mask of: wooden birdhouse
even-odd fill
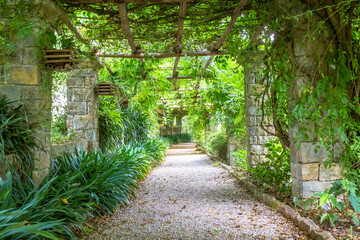
[[[113,96],[115,91],[114,84],[109,82],[101,82],[103,83],[99,83],[97,87],[95,89],[95,94],[98,95],[104,95]]]
[[[45,60],[44,61],[45,67],[52,70],[59,71],[68,71],[72,69],[75,62],[76,56],[73,51],[72,49],[54,49],[50,50],[45,50],[43,51]]]

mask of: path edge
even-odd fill
[[[219,162],[221,166],[229,172],[232,176],[236,178],[237,182],[248,190],[258,199],[264,202],[279,212],[284,216],[293,222],[295,226],[299,227],[299,229],[305,232],[312,238],[316,240],[336,240],[334,236],[330,232],[323,230],[316,224],[311,219],[302,217],[295,209],[282,202],[278,200],[273,196],[267,193],[262,189],[258,187],[249,181],[248,177],[243,176],[235,171],[229,166]]]

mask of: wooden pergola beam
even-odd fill
[[[201,74],[205,74],[204,73],[206,70],[208,68],[215,57],[216,56],[210,56],[210,57],[206,63],[204,68],[202,69]]]
[[[246,4],[247,0],[241,0],[236,7],[234,11],[234,13],[230,20],[229,24],[226,29],[223,33],[222,35],[217,41],[210,49],[214,51],[218,51],[223,44],[226,38],[231,31],[234,27],[237,19],[241,12],[241,10],[245,4]],[[214,60],[214,56],[211,56],[208,60],[203,70],[202,71],[202,75],[210,65],[213,60]]]
[[[180,57],[176,57],[175,60],[174,64],[172,78],[170,79],[174,79],[174,89],[177,89],[178,87],[178,83],[177,81],[178,77],[177,79],[179,72],[177,71],[177,67],[180,60]]]
[[[130,28],[128,16],[127,11],[127,4],[125,3],[118,3],[117,5],[121,21],[121,26],[123,30],[125,36],[131,48],[132,53],[139,53],[141,50],[141,48],[135,44],[135,42],[131,33]]]
[[[222,35],[217,41],[211,48],[211,49],[215,51],[220,49],[220,48],[223,44],[226,38],[233,28],[235,26],[236,20],[240,14],[241,12],[241,10],[245,4],[246,4],[247,0],[241,0],[238,4],[234,10],[234,14],[233,14],[229,23],[229,24],[226,29],[223,33]]]
[[[185,17],[186,11],[186,2],[180,2],[179,9],[178,29],[178,31],[176,39],[174,45],[174,51],[177,52],[182,52],[182,47],[181,42],[183,34],[184,24]],[[174,88],[176,89],[178,88],[177,84],[177,80],[178,79],[174,78],[178,76],[177,67],[180,60],[180,57],[176,57],[174,64],[173,72],[174,82]]]
[[[141,59],[148,58],[154,58],[158,59],[163,58],[184,57],[199,56],[210,56],[225,55],[229,54],[225,51],[199,51],[195,52],[191,52],[171,53],[150,53],[146,54],[142,53],[135,53],[137,54],[131,53],[111,53],[97,54],[96,56],[100,57],[111,58],[137,58]]]
[[[172,77],[174,76],[169,76],[165,78],[169,80],[180,79],[194,79],[194,77],[186,76],[180,76]],[[204,76],[206,77],[201,77],[204,78],[212,78],[209,76]]]
[[[75,3],[84,4],[88,4],[107,3],[141,3],[158,4],[167,3],[190,2],[195,0],[61,0],[61,2],[66,3],[70,3],[74,4]]]
[[[183,36],[184,24],[185,17],[186,11],[186,2],[180,2],[179,9],[178,29],[177,36],[174,44],[175,52],[181,52],[182,50],[181,41]]]

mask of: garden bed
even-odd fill
[[[294,199],[291,199],[290,197],[283,194],[279,194],[275,189],[268,186],[265,186],[255,181],[252,181],[248,173],[241,171],[240,172],[232,167],[222,164],[220,165],[225,168],[239,181],[242,183],[246,182],[248,183],[242,185],[255,194],[260,196],[260,198],[273,207],[283,213],[283,211],[279,209],[281,205],[282,206],[286,206],[290,209],[292,209],[292,217],[289,215],[296,225],[301,221],[297,220],[297,216],[300,217],[310,219],[318,226],[317,232],[328,232],[336,239],[360,239],[360,226],[355,226],[351,228],[351,220],[344,216],[342,216],[343,221],[337,222],[335,226],[331,226],[331,224],[327,221],[320,224],[320,218],[321,214],[325,213],[326,211],[305,210],[298,205],[294,207]],[[262,196],[262,192],[266,193],[269,196],[274,196],[276,197],[271,197],[267,200]],[[306,227],[304,228],[309,230],[308,234],[313,237],[311,234],[311,229]],[[258,190],[254,190],[256,186]],[[289,211],[286,212],[289,214]]]

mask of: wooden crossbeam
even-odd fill
[[[121,3],[117,4],[120,17],[121,21],[121,26],[123,30],[124,34],[126,38],[127,39],[132,51],[132,53],[140,53],[141,51],[141,47],[135,44],[133,37],[131,33],[130,28],[129,21],[127,13],[127,4],[125,3]]]
[[[154,4],[169,3],[188,2],[195,1],[193,0],[61,0],[61,2],[66,3],[70,3],[74,4],[75,3],[84,4],[88,4],[107,3],[145,3]]]
[[[178,29],[178,31],[176,39],[174,45],[174,52],[182,52],[182,47],[181,42],[183,34],[184,23],[186,11],[186,2],[180,2],[179,9]],[[176,57],[174,64],[173,72],[174,82],[174,88],[177,89],[178,87],[177,79],[174,77],[177,77],[178,76],[177,67],[180,60],[180,57]]]
[[[194,77],[186,76],[180,76],[172,77],[174,76],[170,76],[166,77],[168,80],[181,79],[194,79]],[[206,77],[201,77],[204,78],[212,78],[209,76],[204,76]]]
[[[176,76],[177,78],[179,73],[179,71],[178,73],[177,68],[180,58],[181,57],[176,57],[174,64],[172,79],[174,79],[174,89],[177,89],[178,88],[178,84]]]
[[[234,13],[230,20],[229,24],[226,29],[223,33],[222,35],[210,49],[213,51],[218,51],[223,44],[226,38],[233,28],[235,26],[236,20],[240,14],[241,10],[245,4],[246,4],[247,0],[241,0],[236,7],[234,11]],[[208,60],[203,70],[202,71],[202,75],[210,65],[214,58],[212,55]],[[196,94],[197,96],[197,91]]]
[[[210,56],[225,55],[229,54],[225,51],[198,51],[196,52],[191,52],[171,53],[147,53],[149,54],[139,53],[134,54],[132,53],[111,53],[97,54],[96,56],[100,57],[113,58],[149,58],[154,58],[158,59],[162,58],[166,58],[194,56]]]
[[[201,74],[205,74],[204,73],[206,70],[208,68],[215,57],[216,56],[210,56],[210,57],[206,63],[204,68],[202,69]]]
[[[245,4],[246,4],[247,0],[241,0],[234,10],[234,12],[233,16],[232,16],[229,24],[225,31],[224,31],[222,35],[217,41],[210,49],[215,51],[220,49],[220,48],[223,44],[226,38],[233,28],[235,26],[236,20],[240,14],[241,12],[241,10]]]
[[[181,41],[183,36],[184,24],[185,17],[186,11],[186,2],[180,2],[179,11],[178,27],[178,31],[176,39],[174,45],[174,51],[177,52],[181,52],[182,50]]]

